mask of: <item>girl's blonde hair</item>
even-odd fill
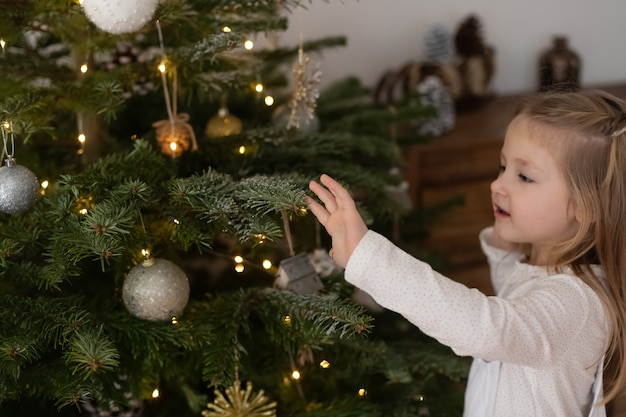
[[[612,95],[596,90],[584,90],[575,92],[557,92],[534,94],[523,99],[518,109],[518,113],[561,130],[566,143],[561,146],[563,158],[561,162],[572,193],[572,197],[581,216],[581,224],[577,235],[554,250],[553,258],[557,271],[568,266],[601,297],[609,312],[612,332],[607,350],[605,370],[605,403],[615,398],[626,385],[626,109],[625,103]],[[607,279],[601,280],[590,266],[594,264],[600,264]]]

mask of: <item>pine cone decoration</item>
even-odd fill
[[[484,54],[485,50],[485,46],[483,42],[482,31],[482,26],[480,21],[476,16],[470,15],[460,25],[455,37],[456,50],[459,55],[467,57]]]

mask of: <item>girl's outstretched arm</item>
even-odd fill
[[[309,185],[311,191],[317,195],[324,205],[320,204],[308,196],[307,203],[309,208],[328,232],[332,239],[332,247],[330,254],[334,261],[340,266],[345,268],[352,253],[368,230],[366,225],[356,208],[355,202],[346,189],[328,175],[323,174],[320,179],[321,184],[312,180]]]

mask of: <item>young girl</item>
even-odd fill
[[[516,115],[508,127],[501,153],[500,174],[491,186],[495,224],[479,233],[481,244],[490,265],[492,282],[497,296],[487,296],[440,275],[424,263],[412,257],[366,226],[356,209],[350,194],[338,183],[326,175],[321,175],[321,184],[311,181],[310,188],[324,205],[308,198],[309,208],[332,237],[331,257],[345,269],[345,279],[369,293],[380,305],[400,313],[426,333],[452,348],[458,354],[473,357],[465,398],[464,416],[480,417],[491,416],[605,416],[605,403],[614,398],[626,385],[625,349],[626,301],[626,108],[620,99],[598,91],[582,91],[574,93],[549,93],[532,95],[523,100]]]

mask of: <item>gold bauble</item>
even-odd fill
[[[206,127],[206,135],[210,138],[221,138],[239,134],[242,130],[242,123],[240,119],[235,116],[231,115],[226,107],[221,107],[218,112],[218,114],[210,119]]]

